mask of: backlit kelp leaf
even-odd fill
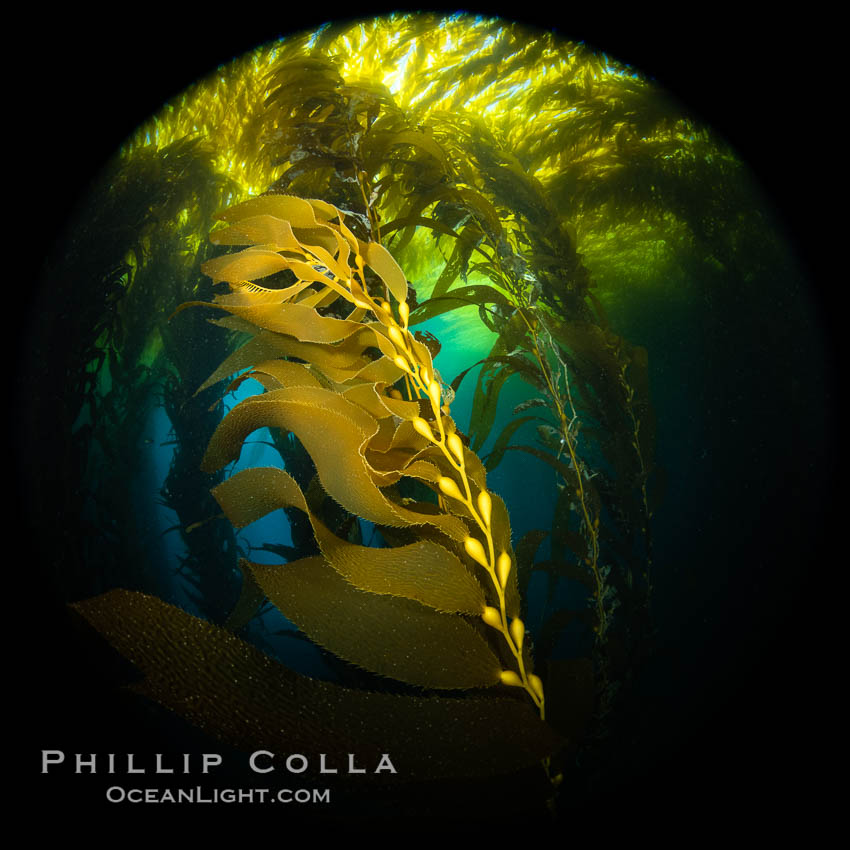
[[[311,281],[298,281],[292,285],[281,288],[262,287],[262,285],[247,281],[237,281],[231,284],[231,291],[226,294],[216,295],[216,301],[223,305],[246,306],[261,304],[281,304],[290,300],[296,300],[301,293],[311,285]]]
[[[311,387],[322,387],[321,381],[312,373],[307,365],[279,359],[260,362],[245,377],[251,377],[261,383],[266,390],[271,390],[288,387],[306,386]]]
[[[421,416],[421,405],[417,402],[406,401],[392,398],[385,394],[386,383],[381,384],[363,383],[347,387],[345,383],[339,384],[334,388],[345,398],[361,406],[377,419],[392,417],[408,420]],[[378,446],[375,441],[371,441],[369,448],[385,451],[389,449],[390,445],[384,448]]]
[[[290,336],[266,331],[261,331],[228,356],[196,392],[199,392],[231,375],[275,358],[291,356],[314,363],[324,372],[330,372],[333,377],[338,377],[344,380],[350,371],[353,375],[369,363],[360,357],[367,344],[358,342],[358,334],[353,334],[339,345],[320,345],[302,342]]]
[[[350,383],[364,382],[376,385],[393,385],[404,373],[394,361],[385,355],[369,362],[349,379],[346,380]]]
[[[305,247],[317,256],[317,251],[322,253],[321,258],[329,268],[336,258],[346,268],[350,248],[357,248],[349,229],[342,225],[339,211],[322,201],[306,200],[289,195],[264,195],[244,202],[219,213],[216,217],[231,223],[229,227],[214,231],[211,240],[219,244],[244,244],[250,242],[268,247],[275,243],[280,243],[278,250],[291,251],[303,256]],[[323,164],[324,157],[319,157],[319,165]]]
[[[500,680],[501,664],[482,637],[462,617],[437,612],[411,600],[361,591],[348,582],[319,556],[276,566],[247,565],[270,601],[317,644],[349,662],[377,674],[422,687],[442,689],[463,689],[495,686]]]
[[[202,463],[202,470],[212,473],[239,456],[245,438],[259,427],[278,427],[294,433],[313,459],[322,485],[330,496],[349,512],[380,525],[398,526],[432,524],[453,539],[463,540],[467,533],[465,525],[455,517],[444,515],[427,517],[389,501],[377,486],[382,476],[366,464],[363,454],[364,444],[379,431],[377,423],[367,412],[330,391],[301,387],[279,390],[241,402],[229,412],[214,432]]]
[[[239,252],[228,254],[209,260],[202,264],[202,271],[216,282],[225,281],[229,283],[256,280],[286,270],[291,262],[275,251],[252,247]]]
[[[385,283],[392,294],[399,302],[407,302],[407,282],[403,272],[387,249],[375,242],[365,243],[360,242],[360,248],[361,254],[369,267],[373,269]]]
[[[302,341],[279,334],[276,345],[281,355],[292,357],[307,361],[332,381],[342,383],[354,377],[372,362],[366,351],[376,337],[368,327],[361,326],[361,329],[340,342],[332,345]]]
[[[260,328],[292,336],[300,341],[322,343],[334,343],[344,339],[363,328],[363,324],[319,315],[313,308],[297,303],[278,305],[238,306],[217,302],[188,302],[180,307],[197,306],[214,307],[226,311],[247,321]]]
[[[344,440],[355,456],[361,455],[361,448],[378,431],[378,422],[359,405],[353,404],[334,391],[323,388],[288,387],[247,398],[232,409],[219,425],[210,442],[202,467],[213,472],[238,456],[246,436],[258,427],[279,427],[297,434],[300,421],[298,407],[316,406],[315,418],[330,430],[326,437],[336,436]],[[305,437],[315,443],[321,441],[322,431],[305,426],[302,430]],[[318,450],[320,445],[312,445]],[[286,423],[290,420],[293,427]]]
[[[458,234],[450,227],[435,219],[418,215],[408,215],[406,214],[387,224],[382,230],[385,235],[399,229],[406,228],[412,231],[415,227],[420,226],[428,228],[439,234],[457,238]],[[398,246],[393,245],[394,248],[401,249],[406,243],[403,239]]]
[[[566,743],[540,720],[531,706],[515,699],[496,697],[457,699],[433,696],[411,696],[355,690],[295,673],[226,630],[153,597],[124,590],[115,590],[71,606],[116,649],[142,672],[145,681],[130,688],[179,715],[221,743],[247,753],[263,749],[280,756],[294,752],[328,754],[329,763],[345,764],[348,752],[377,765],[382,753],[390,753],[395,767],[394,783],[450,777],[499,775],[534,766]],[[370,774],[355,777],[358,784],[367,782]]]
[[[470,222],[458,234],[453,250],[434,286],[430,297],[438,297],[445,296],[458,276],[466,277],[466,270],[472,253],[476,249],[484,234],[480,227],[474,222]]]
[[[479,616],[484,607],[485,600],[482,588],[458,559],[443,547],[431,541],[421,541],[405,546],[390,548],[374,548],[353,544],[334,535],[313,513],[296,482],[283,470],[272,467],[258,467],[241,471],[215,487],[212,493],[233,525],[242,528],[277,509],[293,506],[306,513],[313,527],[317,542],[326,561],[349,582],[363,591],[406,597],[443,612],[461,612]]]
[[[362,383],[342,390],[341,395],[348,400],[365,409],[376,419],[381,419],[391,416],[392,412],[382,403],[382,399],[373,384]]]
[[[443,171],[448,170],[448,165],[445,154],[439,144],[434,141],[433,137],[425,133],[412,130],[407,130],[398,133],[392,137],[391,146],[400,145],[412,145],[424,151],[438,161]]]
[[[336,280],[345,281],[352,275],[348,264],[349,246],[334,230],[333,234],[337,244],[337,249],[345,249],[338,258],[321,246],[303,245],[314,258],[307,262],[296,260],[290,261],[289,266],[295,275],[301,279],[308,279],[318,282],[324,283],[328,282],[328,276],[315,269],[312,264],[316,262],[331,272]],[[346,287],[337,285],[340,293],[350,298]]]
[[[392,397],[387,394],[387,386],[380,384],[376,385],[376,388],[379,392],[382,404],[390,411],[392,415],[400,419],[408,421],[418,416],[422,416],[422,404],[421,400],[409,401]],[[399,423],[400,428],[404,423]]]
[[[300,244],[293,234],[290,223],[278,217],[264,214],[250,216],[228,226],[214,231],[210,234],[210,241],[217,245],[242,245],[246,244],[261,245],[273,251],[291,251],[303,254]]]
[[[351,544],[331,534],[317,519],[313,524],[317,541],[323,554],[330,565],[348,581],[360,590],[410,599],[442,612],[467,614],[478,617],[484,609],[485,597],[481,585],[469,572],[460,560],[444,547],[432,541],[422,540],[405,546],[390,548],[373,548]]]
[[[339,209],[327,202],[320,199],[311,198],[306,200],[313,209],[317,221],[332,222],[336,225],[341,225],[342,221],[342,216]]]
[[[328,285],[324,285],[316,290],[310,289],[302,296],[298,297],[296,303],[313,308],[320,308],[328,306],[340,298],[337,290],[332,288]]]
[[[486,359],[479,375],[473,399],[473,405],[470,423],[470,435],[472,439],[472,449],[476,452],[480,451],[489,435],[497,414],[499,394],[505,382],[512,376],[513,372],[497,360]]]
[[[293,230],[297,228],[309,229],[324,225],[324,220],[316,218],[316,210],[307,200],[290,195],[274,194],[264,194],[226,208],[216,213],[216,218],[232,224],[258,215],[268,215],[288,222]]]
[[[463,306],[474,305],[480,306],[488,304],[496,304],[508,310],[514,309],[505,296],[496,289],[485,284],[476,284],[457,288],[452,290],[450,295],[430,298],[411,313],[410,324],[414,325]]]

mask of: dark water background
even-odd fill
[[[564,804],[567,818],[603,811],[621,823],[644,823],[641,815],[671,820],[670,810],[703,819],[745,814],[764,828],[778,825],[767,816],[791,802],[806,812],[813,753],[823,746],[821,715],[829,713],[827,666],[838,601],[830,587],[839,564],[837,468],[841,460],[835,416],[839,387],[832,340],[835,275],[822,230],[810,215],[821,199],[787,133],[777,116],[803,93],[794,81],[773,79],[775,54],[760,38],[761,30],[729,30],[708,24],[699,41],[671,40],[652,27],[595,27],[596,41],[694,104],[739,149],[777,208],[809,283],[802,288],[794,269],[755,299],[732,292],[722,304],[641,294],[640,305],[625,304],[610,319],[619,333],[649,349],[653,400],[658,416],[658,453],[669,478],[667,496],[654,525],[656,580],[653,613],[658,629],[658,645],[644,672],[621,761],[597,795]],[[165,26],[127,39],[116,55],[94,39],[72,48],[55,31],[45,47],[57,69],[74,67],[73,96],[52,104],[50,123],[36,123],[30,152],[38,152],[44,180],[28,197],[41,225],[26,244],[35,255],[55,233],[85,181],[138,122],[209,67],[256,45],[256,31],[233,28],[233,39],[186,39],[183,29]],[[27,584],[18,612],[16,652],[26,687],[28,760],[45,746],[74,750],[117,728],[140,751],[153,746],[133,709],[112,694],[101,673],[116,661],[93,657],[90,674],[74,662],[79,648],[62,611],[39,584],[38,537],[55,531],[29,527],[26,517],[13,517],[14,565]],[[36,450],[49,457],[55,438],[43,422],[36,449],[31,435],[15,432],[13,450],[23,478]],[[538,474],[526,461],[521,475],[507,460],[499,475],[523,488]],[[793,36],[816,44],[822,35],[804,24]],[[725,62],[719,62],[710,40],[724,44]],[[17,404],[27,404],[29,388],[22,386]],[[121,80],[120,88],[104,82],[110,74]],[[528,516],[515,519],[515,527],[534,521]],[[437,362],[446,377],[457,373]]]

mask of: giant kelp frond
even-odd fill
[[[230,282],[233,292],[217,297],[212,305],[232,315],[223,323],[253,331],[253,338],[229,358],[209,381],[250,366],[267,391],[236,406],[215,431],[203,464],[211,472],[237,458],[246,435],[265,425],[293,432],[313,458],[321,488],[348,511],[385,529],[409,529],[419,541],[374,551],[339,538],[316,515],[296,482],[282,469],[245,470],[218,487],[215,496],[235,525],[242,526],[282,506],[303,511],[311,522],[322,555],[277,568],[245,564],[253,579],[279,609],[320,645],[360,667],[416,685],[435,688],[469,688],[505,684],[523,687],[543,714],[543,688],[524,643],[509,522],[504,503],[487,489],[485,469],[457,432],[429,349],[410,332],[406,278],[386,248],[356,238],[339,210],[326,202],[265,194],[223,212],[227,227],[212,233],[216,243],[250,246],[208,262],[204,268],[215,280]],[[400,497],[398,488],[406,477],[422,483],[433,495],[432,502]],[[245,285],[285,271],[291,279],[281,289]],[[347,318],[336,318],[326,313],[337,301],[347,304]],[[401,654],[386,653],[386,647],[402,638],[406,648]],[[490,638],[495,633],[502,638],[494,647]]]

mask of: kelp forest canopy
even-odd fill
[[[486,197],[497,209],[476,211],[479,220],[494,212],[506,221],[565,226],[578,245],[599,287],[623,277],[630,282],[651,280],[696,241],[704,255],[722,263],[730,261],[744,224],[758,231],[757,199],[748,196],[747,174],[733,152],[683,105],[629,67],[589,47],[508,22],[463,16],[409,15],[325,27],[261,47],[195,85],[138,129],[121,150],[124,161],[145,149],[164,150],[177,140],[201,139],[217,170],[235,182],[239,199],[268,190],[317,195],[331,186],[354,209],[377,205],[383,223],[400,227],[405,215],[445,219],[431,214],[441,199],[434,189],[448,182]],[[364,198],[351,169],[365,170],[374,197]],[[406,229],[394,239],[407,244],[411,234]]]
[[[711,301],[715,318],[749,286],[755,291],[782,265],[783,246],[740,159],[711,129],[639,72],[584,44],[499,19],[433,13],[341,22],[267,43],[200,80],[137,128],[99,177],[46,276],[64,280],[50,309],[74,317],[41,352],[37,370],[50,377],[53,427],[72,437],[57,466],[34,476],[35,503],[45,524],[62,515],[82,531],[74,541],[55,538],[51,582],[66,602],[114,592],[80,604],[79,610],[121,651],[125,637],[114,617],[218,647],[251,680],[298,642],[315,644],[324,677],[383,700],[420,688],[507,691],[479,708],[506,739],[522,726],[533,762],[546,764],[547,794],[567,777],[578,748],[587,773],[614,752],[615,718],[651,645],[656,564],[652,522],[664,503],[665,471],[657,457],[651,345],[634,333],[642,298]],[[372,622],[421,638],[450,628],[465,649],[446,670],[428,657],[388,658]],[[495,493],[500,471],[518,458],[546,482],[532,526],[522,516],[524,494]],[[289,525],[285,537],[249,543],[241,528],[282,507]],[[259,427],[281,470],[256,462],[234,471],[245,436]],[[323,594],[364,615],[358,629],[344,630],[328,615]],[[189,717],[236,746],[246,743],[214,715]],[[221,681],[223,705],[254,713],[250,687],[238,694]],[[171,524],[152,532],[147,492],[168,512]],[[528,768],[519,743],[497,766],[501,772]],[[424,587],[412,564],[444,575],[445,585]],[[448,710],[436,696],[415,704],[424,713]],[[265,392],[236,404],[251,377]],[[387,579],[361,578],[375,562],[387,565]],[[166,613],[164,603],[177,603],[202,617]],[[151,658],[129,654],[153,678]],[[175,566],[156,572],[165,547]],[[267,559],[293,567],[282,579]]]

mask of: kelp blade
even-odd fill
[[[115,590],[72,606],[121,654],[142,671],[146,679],[132,689],[174,712],[222,742],[246,753],[265,748],[275,754],[298,752],[338,754],[344,764],[349,751],[375,764],[383,752],[391,755],[398,782],[508,774],[537,765],[566,742],[541,720],[531,706],[519,700],[498,697],[455,699],[432,696],[422,697],[353,690],[296,674],[230,633],[153,597],[132,591]]]
[[[418,686],[440,689],[465,689],[495,686],[499,681],[502,665],[482,637],[462,617],[438,612],[407,598],[369,593],[355,588],[320,557],[316,556],[285,564],[272,566],[248,564],[251,574],[272,603],[315,642],[347,661],[372,672]]]
[[[447,613],[460,612],[479,616],[486,605],[483,589],[462,563],[445,548],[430,540],[421,540],[401,547],[377,548],[357,545],[336,536],[311,511],[298,485],[286,471],[273,467],[255,467],[243,470],[215,487],[212,492],[230,521],[238,528],[244,527],[277,509],[295,507],[307,514],[325,560],[351,584],[363,591],[405,597]]]

